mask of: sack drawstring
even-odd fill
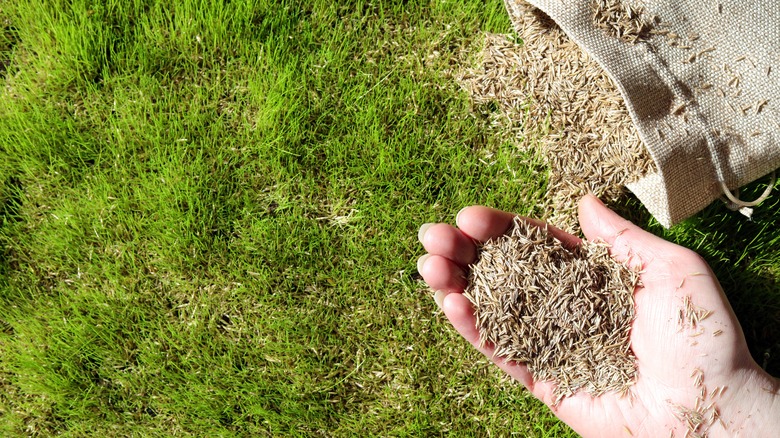
[[[762,194],[756,200],[748,202],[741,200],[734,196],[723,181],[720,182],[722,190],[728,200],[736,206],[742,208],[755,206],[759,204],[768,198],[772,191],[776,181],[776,173],[774,170],[771,175],[769,184]]]

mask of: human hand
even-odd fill
[[[581,392],[564,399],[554,406],[553,383],[533,380],[524,364],[506,361],[493,355],[493,347],[487,344],[480,348],[472,304],[461,294],[467,285],[468,266],[477,260],[477,243],[502,235],[510,228],[514,215],[480,206],[464,208],[456,217],[457,228],[446,224],[427,224],[420,228],[419,238],[428,253],[418,260],[418,271],[435,293],[436,302],[459,333],[506,372],[524,385],[562,420],[583,436],[645,436],[649,437],[686,436],[777,436],[780,426],[780,405],[777,381],[762,370],[750,356],[741,328],[717,280],[707,264],[694,252],[666,241],[643,230],[615,214],[590,194],[581,200],[579,208],[580,225],[588,240],[601,240],[611,245],[611,254],[619,262],[627,262],[641,270],[641,285],[635,291],[636,316],[630,335],[632,349],[636,357],[637,379],[628,396],[607,393],[597,397]],[[696,308],[711,311],[710,315],[694,328],[684,327],[679,319],[687,296]],[[576,245],[580,239],[550,227],[553,234],[566,244]]]

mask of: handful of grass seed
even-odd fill
[[[608,245],[585,241],[575,249],[567,248],[544,228],[535,227],[516,217],[512,230],[504,236],[487,242],[481,248],[478,262],[472,266],[465,295],[474,305],[481,343],[489,342],[495,345],[495,355],[511,360],[525,362],[535,381],[555,381],[556,404],[563,398],[582,389],[596,397],[608,391],[626,392],[635,380],[635,358],[630,347],[629,334],[634,315],[633,292],[638,280],[638,274],[613,260],[608,253]]]

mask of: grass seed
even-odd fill
[[[578,228],[576,211],[578,200],[587,193],[592,193],[609,202],[619,199],[625,192],[625,185],[655,171],[655,165],[639,136],[617,87],[598,64],[573,41],[544,13],[523,1],[507,2],[510,17],[523,44],[518,43],[505,35],[487,34],[478,65],[466,68],[456,76],[459,82],[469,94],[476,113],[485,108],[498,108],[487,113],[488,125],[503,132],[523,150],[539,150],[550,170],[544,217],[566,231],[575,232]]]
[[[644,10],[641,5],[632,3],[624,0],[591,0],[590,5],[593,13],[592,17],[595,25],[607,33],[625,42],[634,44],[645,39],[650,35],[651,25],[650,21],[645,17]]]
[[[567,248],[544,228],[535,227],[516,217],[512,230],[506,235],[481,245],[479,259],[472,267],[465,295],[474,305],[481,342],[495,345],[495,354],[508,360],[525,362],[536,381],[554,381],[557,385],[554,394],[556,403],[581,389],[595,396],[611,390],[625,394],[633,383],[636,375],[635,358],[630,347],[629,335],[634,315],[633,291],[638,281],[638,274],[612,259],[606,244],[585,241],[575,249]]]

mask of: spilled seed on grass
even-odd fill
[[[567,248],[546,229],[536,227],[516,217],[512,229],[508,234],[481,245],[478,261],[472,266],[465,295],[474,305],[481,343],[492,343],[495,347],[495,355],[513,361],[524,362],[536,381],[551,381],[557,384],[554,394],[556,402],[581,390],[596,396],[611,391],[626,393],[636,378],[635,358],[630,346],[629,336],[634,314],[633,292],[638,282],[638,274],[612,259],[606,244],[585,241],[577,248]]]
[[[497,105],[498,110],[484,114],[492,128],[509,135],[522,151],[540,151],[549,172],[544,217],[566,231],[575,232],[579,229],[576,212],[579,199],[588,192],[608,201],[619,199],[625,192],[624,186],[657,171],[653,160],[642,142],[618,88],[596,61],[558,27],[551,18],[523,0],[505,2],[519,40],[499,34],[487,34],[477,65],[466,67],[457,74],[456,79],[468,93],[477,111],[487,105]],[[620,22],[644,15],[634,7],[629,18],[625,10],[619,13],[613,2],[594,2],[594,8],[604,11],[593,13],[604,19],[604,13]],[[631,39],[643,32],[644,27],[636,24],[620,31],[620,35]],[[674,131],[670,126],[660,127],[659,138]]]

